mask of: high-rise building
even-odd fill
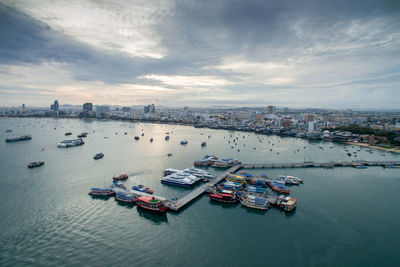
[[[144,107],[144,113],[155,113],[155,105],[153,104],[145,106]]]
[[[96,106],[96,115],[99,117],[107,117],[107,116],[110,111],[110,107],[108,106],[102,105],[104,106]]]
[[[314,121],[315,119],[315,115],[313,114],[304,114],[304,121],[307,122]]]
[[[59,104],[57,99],[56,101],[55,99],[54,104],[53,103],[50,107],[51,110],[55,111],[59,111]]]
[[[267,113],[270,114],[275,114],[276,112],[276,107],[274,106],[267,106]]]
[[[92,103],[86,103],[84,104],[83,105],[83,112],[88,112],[93,111],[93,107]]]

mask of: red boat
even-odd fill
[[[163,201],[158,200],[153,197],[142,196],[137,199],[137,205],[142,208],[147,210],[154,211],[162,213],[166,212],[169,209],[161,202]]]
[[[113,179],[114,180],[121,181],[119,180],[124,180],[128,179],[128,175],[124,173],[118,176],[114,176]]]
[[[270,182],[268,183],[271,188],[275,191],[283,193],[289,194],[290,192],[289,188],[283,184],[275,182]]]
[[[217,193],[217,192],[209,194],[210,199],[214,201],[226,203],[237,203],[238,201],[238,200],[235,193],[233,191],[227,190],[223,190],[222,193]]]

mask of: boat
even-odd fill
[[[168,209],[169,208],[165,206],[161,200],[158,200],[153,197],[142,196],[137,199],[137,206],[147,210],[154,211],[162,213],[165,213]]]
[[[184,145],[188,144],[188,141],[187,140],[183,140],[179,143],[182,145]]]
[[[103,188],[91,188],[91,192],[90,190],[89,195],[98,196],[111,196],[115,195],[115,193],[111,188],[107,187]]]
[[[134,138],[135,140],[139,140],[139,136],[135,136]]]
[[[276,179],[276,181],[283,181],[286,183],[284,184],[293,185],[299,185],[300,183],[300,181],[296,179],[298,177],[291,176],[287,176],[279,175]]]
[[[206,146],[206,142],[202,142],[201,145],[201,147],[205,147]]]
[[[261,186],[248,186],[247,191],[249,192],[247,193],[253,194],[257,194],[264,195],[266,192],[266,188]]]
[[[251,208],[263,210],[267,210],[270,207],[269,202],[267,198],[260,197],[252,195],[244,194],[241,199],[240,202],[242,205]]]
[[[144,136],[144,133],[142,133],[141,136]]]
[[[84,132],[86,133],[82,133],[76,137],[81,138],[87,137],[87,134],[89,133]]]
[[[133,185],[132,190],[134,190],[145,193],[149,194],[153,194],[155,192],[148,187],[141,185],[137,185],[139,186],[134,186]]]
[[[243,185],[246,184],[246,181],[244,177],[239,175],[232,174],[228,174],[226,178],[228,180],[233,182],[238,183]]]
[[[122,174],[118,176],[114,176],[113,179],[113,180],[118,181],[124,180],[128,179],[128,175],[125,173]]]
[[[33,168],[41,166],[45,164],[45,162],[43,161],[35,161],[37,162],[33,162],[28,164],[28,168]]]
[[[164,177],[161,179],[161,183],[166,184],[183,187],[190,187],[194,185],[196,181],[193,180],[188,177],[183,177],[185,176],[177,175],[175,172],[174,174],[168,175]]]
[[[268,182],[269,186],[275,191],[283,193],[285,193],[289,194],[290,192],[289,188],[283,184],[280,183],[276,181],[271,181],[273,182]]]
[[[352,167],[359,169],[367,169],[367,166],[363,165],[355,165]]]
[[[7,133],[12,132],[12,130],[8,129],[10,130],[6,130]]]
[[[167,156],[169,157],[173,155],[172,153],[168,153]]]
[[[65,136],[68,136],[73,134],[71,132],[67,132],[66,134],[65,132]]]
[[[102,153],[98,153],[93,157],[95,160],[100,159],[104,157],[104,154]]]
[[[400,165],[386,165],[383,167],[388,168],[400,168]]]
[[[282,195],[278,198],[279,207],[283,209],[283,210],[288,212],[293,211],[296,207],[297,202],[296,198],[288,196],[286,197]]]
[[[166,137],[165,135],[165,140],[169,140],[169,135],[167,135]]]
[[[194,161],[194,166],[209,166],[213,164],[213,162],[208,160],[203,160],[205,159],[201,160]]]
[[[57,147],[62,148],[77,146],[85,144],[84,143],[84,141],[80,138],[76,139],[68,139],[64,140],[57,145]]]
[[[6,142],[12,142],[23,141],[32,139],[31,135],[26,135],[22,136],[10,138],[8,138],[7,137]]]
[[[153,142],[153,138],[150,138],[150,142]]]
[[[235,192],[230,190],[222,190],[222,192],[220,193],[214,192],[209,195],[210,200],[226,203],[236,203],[239,201]]]
[[[133,194],[123,191],[116,191],[115,194],[115,200],[126,203],[130,203],[132,204],[136,202],[137,200],[136,196]]]

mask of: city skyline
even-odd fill
[[[46,107],[55,100],[75,105],[92,102],[96,105],[140,106],[153,103],[158,106],[192,106],[197,107],[220,106],[254,107],[271,105],[291,108],[308,107],[332,109],[398,109],[400,77],[400,34],[399,5],[392,1],[376,1],[328,2],[312,1],[291,3],[257,1],[201,2],[179,1],[90,2],[34,1],[0,1],[0,106],[21,106]]]

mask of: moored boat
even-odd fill
[[[257,209],[263,210],[267,210],[269,207],[269,202],[267,198],[258,197],[253,195],[243,195],[240,201],[241,204],[247,207]]]
[[[128,193],[129,192],[120,191],[116,191],[115,194],[115,200],[122,202],[129,203],[133,204],[134,203],[138,200],[137,199],[134,194]]]
[[[119,181],[128,179],[128,175],[125,173],[122,174],[118,176],[114,176],[113,179],[114,180]]]
[[[285,211],[289,212],[294,210],[296,208],[297,202],[296,198],[288,196],[286,197],[282,195],[278,198],[278,203],[280,202],[279,206]]]
[[[96,160],[104,157],[104,155],[101,151],[101,153],[97,153],[93,158]]]
[[[32,168],[41,166],[45,164],[45,162],[43,161],[35,161],[37,162],[33,162],[28,164],[28,168]]]
[[[163,213],[164,213],[169,209],[161,202],[163,201],[158,200],[153,197],[142,196],[137,199],[137,206],[147,210]]]
[[[10,138],[8,138],[7,137],[6,142],[12,142],[23,141],[32,139],[31,135],[26,135],[22,136]]]
[[[268,183],[271,188],[275,191],[283,193],[289,194],[290,192],[289,188],[283,184],[279,183],[275,181],[273,181]]]
[[[235,192],[230,190],[222,190],[222,192],[221,193],[215,192],[211,193],[209,196],[211,200],[219,202],[228,203],[236,203],[239,201]]]
[[[98,196],[111,196],[115,194],[115,193],[111,188],[107,187],[103,188],[91,188],[91,192],[90,190],[89,195]]]
[[[148,187],[141,185],[137,185],[139,186],[134,186],[133,185],[132,190],[134,190],[145,193],[152,194],[153,194],[154,191],[152,190]]]

